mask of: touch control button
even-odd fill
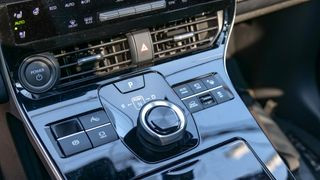
[[[132,78],[115,83],[115,85],[121,93],[126,93],[137,90],[144,87],[144,77],[142,76],[139,76]]]
[[[217,101],[218,103],[222,103],[232,99],[233,97],[233,95],[223,88],[219,88],[211,92]]]
[[[193,113],[199,111],[203,109],[203,107],[197,97],[193,97],[188,99],[187,99],[183,101],[184,103],[187,107],[191,113]]]
[[[213,76],[209,76],[202,79],[202,81],[208,89],[217,88],[215,87],[221,86],[221,84],[216,75],[215,76],[211,75]]]
[[[105,144],[109,143],[118,139],[118,137],[114,129],[111,124],[110,124],[97,128],[87,131],[87,133],[94,147],[96,147]]]
[[[193,93],[189,86],[186,84],[182,85],[181,85],[174,88],[175,92],[177,93],[180,98],[183,98],[193,95]]]
[[[39,87],[44,85],[48,83],[50,79],[51,72],[49,66],[45,63],[41,61],[36,61],[32,62],[28,65],[27,66],[25,72],[25,76],[27,81],[30,85]]]
[[[189,84],[189,85],[194,93],[199,93],[204,91],[207,90],[207,89],[203,82],[199,80],[195,81],[194,81],[190,83]]]
[[[99,111],[92,113],[79,117],[80,120],[83,126],[86,130],[89,129],[105,124],[110,123],[110,121],[106,113],[102,110],[100,111]]]
[[[58,139],[58,142],[62,150],[66,156],[69,156],[86,150],[92,148],[92,146],[85,132],[81,132],[79,133]]]

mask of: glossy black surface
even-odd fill
[[[197,172],[196,167],[198,161],[208,169],[200,174],[195,174],[198,178],[210,176],[214,172],[235,177],[252,177],[253,172],[259,177],[273,177],[280,180],[289,179],[291,175],[286,166],[258,125],[234,89],[225,69],[224,59],[226,45],[234,12],[234,1],[223,1],[229,6],[225,6],[225,26],[217,42],[218,46],[213,49],[143,69],[122,75],[103,78],[98,82],[71,89],[61,94],[56,94],[45,99],[33,100],[26,98],[27,92],[13,86],[24,114],[35,132],[37,137],[44,146],[55,166],[64,178],[72,179],[83,178],[104,179],[111,178],[116,179],[145,178],[160,173],[165,176],[172,176],[173,173],[182,171],[186,168],[181,167],[181,163],[187,163],[186,166],[192,167],[193,172]],[[143,96],[144,98],[159,99],[168,99],[183,108],[188,119],[187,133],[184,138],[173,147],[167,147],[171,149],[155,153],[145,148],[144,142],[138,139],[136,129],[139,108],[135,109],[134,104],[125,110],[121,110],[123,104],[130,102],[133,97]],[[50,125],[67,119],[84,115],[103,108],[107,112],[112,125],[120,139],[82,152],[69,157],[65,157],[50,129]],[[180,99],[170,87],[183,82],[212,73],[218,73],[225,84],[234,96],[232,100],[210,107],[198,112],[191,114]],[[3,50],[9,70],[13,70],[12,82],[15,86],[14,68],[19,64],[19,59],[27,54],[44,50],[50,46],[50,42],[54,42],[52,48],[62,45],[61,36],[54,40],[47,40],[43,41],[46,45],[42,48],[36,43],[26,49],[5,46]],[[144,74],[146,87],[123,95],[113,84],[127,78]],[[241,159],[237,161],[226,156],[224,152],[236,149],[238,143],[246,152],[243,156],[246,160]],[[238,163],[251,169],[241,168],[221,168],[230,165],[236,165]],[[13,49],[19,49],[21,57],[17,58],[11,53]],[[203,162],[202,158],[213,157],[217,162]],[[70,35],[69,40],[73,43],[80,41],[74,39],[77,35]],[[158,21],[168,21],[167,17]],[[136,27],[145,27],[137,23]],[[82,36],[90,35],[83,32]],[[191,176],[188,170],[186,176]],[[91,35],[88,39],[96,37]],[[133,99],[141,100],[141,97]],[[182,15],[177,12],[177,16]]]

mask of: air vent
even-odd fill
[[[112,38],[99,41],[96,41],[72,47],[66,48],[53,52],[55,57],[57,58],[60,66],[61,75],[58,87],[62,87],[67,86],[97,78],[108,74],[127,69],[131,66],[131,57],[128,42],[126,36],[120,36],[118,37]]]
[[[190,52],[210,47],[215,40],[221,30],[222,24],[222,10],[217,12],[209,13],[205,13],[184,19],[171,22],[164,25],[155,27],[150,29],[154,48],[154,55],[155,60],[172,57],[172,56],[179,55]]]

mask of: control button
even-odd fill
[[[142,4],[144,5],[139,5],[134,7],[136,12],[136,14],[138,14],[151,11],[151,4]]]
[[[72,18],[68,20],[67,23],[67,28],[70,29],[74,29],[78,27],[79,25],[79,23],[77,19],[76,18]]]
[[[135,14],[135,8],[133,7],[129,7],[131,8],[127,8],[119,9],[118,12],[120,17],[123,17],[133,15]]]
[[[181,123],[179,118],[172,108],[161,106],[157,107],[155,107],[155,108],[151,110],[147,118],[146,119],[148,125],[151,129],[155,131],[159,134],[163,135],[167,135],[171,134],[175,132],[179,129]]]
[[[207,90],[207,89],[203,82],[199,80],[195,81],[194,81],[190,83],[189,84],[189,85],[194,93],[199,93],[204,91]]]
[[[19,71],[19,79],[21,84],[24,88],[30,92],[37,93],[42,93],[47,91],[51,89],[57,82],[59,78],[60,74],[60,70],[58,62],[56,58],[51,54],[39,54],[27,58],[24,60],[20,66]]]
[[[162,9],[166,8],[166,1],[164,0],[160,0],[162,1],[158,1],[151,3],[152,10],[155,10]]]
[[[139,76],[132,78],[115,83],[115,85],[121,93],[126,93],[137,90],[144,87],[144,77],[142,76]]]
[[[49,82],[50,80],[51,72],[49,66],[45,63],[41,61],[34,61],[27,65],[27,66],[24,74],[27,81],[30,85],[39,87],[43,86]]]
[[[222,103],[230,100],[233,99],[233,95],[222,87],[223,88],[219,88],[215,90],[214,90],[211,92],[217,101],[218,103]]]
[[[95,21],[95,16],[93,16],[87,15],[89,16],[84,16],[83,19],[83,24],[86,25],[90,25],[94,24],[96,20]]]
[[[70,120],[55,124],[50,126],[53,133],[57,139],[63,137],[79,132],[83,130],[78,120],[79,119],[73,118],[75,119],[70,119]]]
[[[116,11],[112,11],[101,13],[99,15],[99,19],[101,22],[108,21],[114,19],[119,18],[119,14],[118,11],[114,10]]]
[[[96,147],[105,144],[109,143],[118,139],[118,137],[114,129],[111,124],[110,124],[97,128],[87,131],[87,133],[94,147]]]
[[[85,132],[81,132],[79,133],[58,139],[58,142],[63,152],[66,156],[69,156],[86,150],[92,148],[92,146]]]
[[[92,113],[79,117],[80,120],[83,126],[86,130],[92,128],[105,124],[110,123],[110,120],[107,115],[102,109],[101,111],[99,111]]]
[[[221,86],[221,84],[219,80],[216,76],[211,75],[211,76],[206,77],[202,79],[202,81],[208,89],[216,88],[217,87]]]
[[[190,87],[186,84],[182,85],[181,85],[174,88],[175,92],[177,93],[180,98],[183,98],[193,95],[193,93]]]
[[[65,6],[63,7],[67,9],[76,7],[76,2],[72,0],[66,0],[68,1],[64,2],[63,6]]]
[[[135,47],[135,50],[131,52],[132,56],[132,59],[134,63],[138,63],[150,60],[154,59],[153,58],[154,51],[153,50],[153,46],[151,38],[150,32],[147,28],[143,30],[132,33],[129,33],[128,36],[129,43],[131,47]]]
[[[217,103],[213,96],[212,95],[208,93],[209,94],[206,94],[199,96],[199,99],[204,108],[206,108],[216,105]]]
[[[187,107],[191,113],[193,113],[199,111],[203,109],[203,107],[197,97],[193,97],[188,99],[187,99],[183,101],[184,103]]]
[[[179,141],[184,137],[187,123],[183,110],[178,106],[168,101],[162,100],[155,100],[157,101],[152,101],[147,104],[141,109],[137,126],[137,132],[141,142],[143,144],[148,148],[150,143],[153,145],[157,146],[157,148],[161,148],[161,146],[166,146],[175,143]],[[148,141],[148,144],[145,144],[145,141]]]

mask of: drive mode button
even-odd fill
[[[51,73],[50,69],[46,63],[39,61],[35,61],[27,65],[25,72],[25,76],[28,83],[33,86],[37,86],[38,87],[43,86],[49,82]]]
[[[144,78],[143,76],[139,76],[137,77],[136,77],[125,80],[115,83],[116,88],[122,93],[126,93],[140,89],[144,87]]]

